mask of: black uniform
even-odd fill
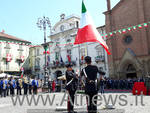
[[[50,93],[52,90],[52,85],[51,81],[48,81],[48,92]]]
[[[102,95],[104,92],[104,86],[105,84],[104,83],[105,81],[101,79],[100,82],[100,91]]]
[[[32,84],[30,80],[29,85],[29,93],[31,96],[32,92]]]
[[[17,94],[18,95],[22,95],[21,91],[21,87],[18,79],[16,82]]]
[[[7,80],[5,79],[3,80],[1,80],[1,85],[2,91],[1,96],[2,96],[6,97],[6,93],[7,85]]]
[[[75,75],[74,70],[70,71],[67,70],[66,73],[66,79],[68,84],[69,82],[71,83],[67,85],[66,84],[66,88],[70,96],[70,98],[68,98],[68,107],[67,105],[68,112],[74,112],[74,107],[71,103],[70,100],[71,98],[71,100],[74,105],[74,96],[77,89],[77,85],[78,79],[76,77],[76,73]],[[73,81],[71,82],[69,81]]]
[[[0,81],[0,96],[2,93],[2,89],[1,78]]]
[[[15,91],[14,93],[15,85],[15,80],[14,79],[10,79],[9,82],[10,89],[10,93],[13,97],[15,93]]]
[[[89,101],[87,98],[87,103],[89,103],[89,105],[87,107],[88,113],[97,113],[97,106],[95,106],[97,103],[97,96],[95,96],[94,103],[92,101],[93,96],[96,95],[97,95],[98,91],[96,80],[97,78],[97,73],[99,73],[103,75],[105,74],[105,73],[98,70],[97,66],[89,65],[88,66],[83,69],[82,68],[81,76],[85,76],[86,79],[85,88],[85,92],[89,97]],[[85,73],[84,72],[85,69]],[[84,74],[86,73],[86,75]],[[87,78],[86,76],[87,75]]]
[[[28,84],[23,81],[24,94],[25,95],[29,94],[28,93]]]

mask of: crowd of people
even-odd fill
[[[20,95],[25,94],[23,95],[32,94],[37,94],[38,87],[40,87],[42,82],[42,81],[37,79],[37,78],[32,79],[26,76],[22,77],[24,78],[15,79],[13,76],[8,78],[7,75],[3,78],[0,78],[0,96],[3,97],[10,96],[8,95],[14,96],[16,92],[16,95]],[[23,92],[22,94],[22,90],[23,88]]]
[[[139,81],[143,82],[145,80],[141,78],[136,79],[138,78],[130,79],[114,79],[106,78],[102,81],[105,89],[125,89],[129,90],[132,89],[134,82],[138,82]]]
[[[32,79],[26,76],[25,76],[22,78],[17,79],[13,78],[13,76],[9,78],[7,76],[3,78],[0,78],[0,96],[3,97],[10,96],[8,95],[14,96],[16,92],[16,96],[17,95],[20,95],[25,94],[23,95],[32,94],[37,94],[38,90],[38,88],[41,88],[43,84],[43,80],[38,79],[36,78]],[[134,82],[138,82],[138,81],[142,82],[145,80],[141,78],[127,79],[116,79],[104,78],[100,80],[100,84],[99,85],[101,94],[102,93],[104,93],[104,89],[115,89],[128,90],[132,90],[132,89]],[[47,86],[48,84],[48,92],[54,92],[58,90],[57,85],[55,81],[56,80],[50,81],[49,79]],[[15,90],[16,88],[16,91]]]
[[[104,81],[104,85],[105,89],[122,89],[131,90],[134,84],[134,82],[142,82],[145,80],[142,78],[138,78],[128,79],[130,78],[126,79],[115,79],[105,78]]]
[[[105,89],[118,90],[118,89],[121,90],[132,90],[133,86],[135,82],[144,82],[144,79],[142,78],[134,78],[130,79],[132,78],[122,79],[114,79],[103,77],[100,79],[100,83],[98,87],[101,87],[99,88],[101,93],[102,94],[103,94],[105,90]]]
[[[29,76],[25,75],[25,76],[21,78],[22,77],[18,78],[14,78],[13,76],[11,77],[7,77],[7,74],[5,77],[1,78],[0,79],[0,97],[12,96],[17,95],[26,95],[30,94],[28,95],[36,94],[38,93],[38,89],[41,89],[42,91],[42,85],[43,87],[44,83],[43,79],[37,79],[36,77],[33,79],[32,80]],[[49,94],[51,92],[56,92],[58,90],[57,85],[55,80],[47,80],[49,81],[45,84],[48,86],[48,90]]]

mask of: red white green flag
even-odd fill
[[[97,42],[104,47],[104,48],[109,55],[111,54],[108,49],[108,47],[106,43],[103,39],[100,34],[97,30],[93,23],[93,22],[89,14],[88,13],[83,1],[82,2],[82,18],[81,16],[80,26],[77,33],[77,36],[76,36],[74,44],[81,44],[87,42]]]
[[[24,74],[24,69],[25,68],[21,67],[21,73],[22,71],[21,76],[22,79]]]

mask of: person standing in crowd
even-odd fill
[[[24,76],[23,81],[24,94],[25,95],[27,95],[28,91],[28,81],[26,76]]]
[[[65,66],[67,67],[66,74],[65,73],[67,82],[66,86],[66,90],[67,90],[70,97],[70,99],[68,96],[68,106],[67,107],[68,113],[75,113],[74,109],[74,105],[71,104],[74,104],[75,93],[77,89],[78,82],[77,75],[72,68],[72,65],[68,64],[70,65]]]
[[[100,79],[100,90],[101,94],[104,94],[104,90],[105,80],[103,76],[101,76]]]
[[[52,85],[52,91],[55,92],[55,87],[56,85],[55,80],[53,80]]]
[[[37,78],[33,79],[35,80],[32,80],[33,92],[33,94],[37,94],[38,82]]]
[[[44,80],[40,79],[40,86],[38,87],[42,88],[43,86],[43,81]]]
[[[3,78],[1,78],[0,83],[1,95],[2,98],[3,96]]]
[[[97,113],[97,105],[96,107],[97,101],[97,96],[94,95],[96,95],[98,94],[98,89],[96,81],[97,79],[97,74],[99,73],[100,75],[104,75],[105,73],[99,70],[98,70],[97,66],[91,65],[91,58],[90,56],[86,56],[84,60],[86,61],[84,62],[88,65],[86,67],[82,69],[81,74],[81,76],[84,76],[86,80],[85,87],[85,94],[88,95],[89,98],[87,98],[87,102],[89,105],[87,107],[88,113]],[[94,101],[92,101],[94,96],[96,97],[94,99]]]
[[[2,78],[0,82],[1,90],[1,97],[3,97],[3,82],[4,78]]]
[[[10,78],[7,78],[8,83],[7,84],[7,90],[6,91],[8,97],[10,93],[10,86],[9,82]]]
[[[29,80],[29,94],[32,95],[32,82],[30,77]]]
[[[1,77],[0,79],[0,96],[2,93],[2,88],[1,81]]]
[[[2,98],[4,96],[5,98],[7,94],[6,89],[7,91],[7,83],[8,85],[7,77],[6,77],[1,80],[2,92]]]
[[[14,96],[15,92],[14,93],[15,85],[16,85],[15,82],[14,78],[12,76],[9,81],[10,88],[10,92],[11,96]]]
[[[43,80],[41,79],[37,80],[39,81],[38,84],[38,92],[42,92],[43,82]]]
[[[16,84],[17,91],[17,95],[22,95],[21,88],[22,90],[22,86],[21,79],[17,79]]]
[[[50,94],[52,87],[51,89],[52,86],[50,85],[52,85],[50,80],[48,80],[48,91]]]
[[[14,78],[14,76],[12,80],[13,82],[13,97],[15,94],[16,82]]]

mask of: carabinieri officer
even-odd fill
[[[90,56],[86,56],[85,59],[84,59],[87,65],[86,67],[82,69],[81,74],[81,76],[84,76],[86,80],[85,85],[85,94],[90,98],[87,98],[88,107],[87,105],[87,107],[88,113],[97,113],[97,105],[96,107],[97,101],[97,96],[96,96],[98,93],[98,88],[97,73],[98,73],[102,75],[106,74],[105,73],[99,70],[98,70],[97,66],[91,65],[91,58]],[[95,99],[94,100],[94,101],[91,100]],[[99,78],[98,79],[99,81]],[[94,97],[96,98],[93,98]]]
[[[67,107],[68,113],[76,113],[74,110],[74,105],[75,93],[77,89],[78,82],[77,75],[72,68],[72,66],[73,65],[69,64],[65,67],[67,67],[66,74],[65,73],[67,82],[66,86],[66,90],[67,90],[70,97],[70,99],[68,96],[68,103]]]

